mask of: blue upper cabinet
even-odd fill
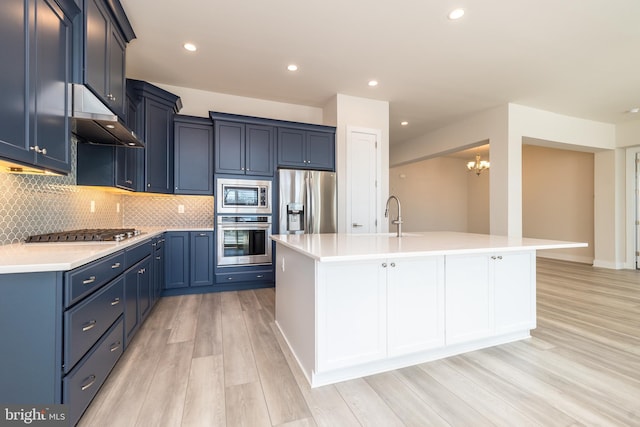
[[[176,115],[174,119],[175,155],[175,183],[174,194],[203,195],[213,195],[213,124],[210,119]]]
[[[145,142],[144,154],[138,154],[138,161],[137,170],[144,171],[144,191],[149,192],[172,194],[174,190],[174,116],[183,107],[179,97],[153,85],[143,81],[128,79],[126,84],[131,87],[131,92],[136,104],[137,122],[141,131],[138,136]]]
[[[270,126],[232,121],[215,120],[215,173],[247,175],[273,176],[274,170],[274,128]]]
[[[70,132],[69,117],[71,102],[67,88],[71,81],[72,35],[72,20],[80,12],[73,0],[4,0],[0,17],[0,61],[4,64],[0,88],[4,98],[0,102],[0,156],[6,160],[66,173],[70,172]]]
[[[124,119],[125,113],[125,55],[126,43],[135,38],[135,34],[118,0],[112,0],[108,2],[104,0],[85,0],[83,74],[84,82],[117,114]]]
[[[335,170],[335,131],[323,131],[307,130],[299,128],[292,128],[278,127],[278,167],[288,167],[306,169],[331,170]]]

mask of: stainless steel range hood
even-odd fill
[[[114,113],[88,88],[80,84],[72,84],[72,94],[73,103],[72,108],[72,132],[83,142],[94,144],[144,148],[144,143],[138,137],[119,120],[118,116]]]

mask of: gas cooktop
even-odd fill
[[[113,241],[117,242],[139,235],[141,231],[131,228],[114,228],[112,229],[86,229],[66,231],[29,236],[25,241],[26,243],[71,242],[80,242]]]

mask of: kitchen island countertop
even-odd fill
[[[395,233],[363,234],[323,234],[277,235],[272,236],[273,240],[317,261],[326,262],[349,261],[398,257],[484,253],[498,251],[503,252],[512,251],[588,247],[587,243],[571,242],[552,240],[467,233],[438,231],[439,232],[409,232],[398,238]]]
[[[100,242],[72,242],[50,243],[17,243],[0,246],[0,274],[25,273],[60,271],[68,271],[86,264],[168,231],[210,231],[214,229],[198,227],[192,228],[168,227],[155,227],[151,228],[139,227],[142,234],[119,242],[110,241]]]

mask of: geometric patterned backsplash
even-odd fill
[[[72,142],[72,172],[67,176],[20,175],[0,173],[0,245],[20,242],[30,235],[84,228],[103,228],[157,226],[207,228],[213,228],[213,196],[160,196],[134,193],[124,194],[97,187],[75,186],[76,142]],[[178,213],[178,205],[184,205],[184,213]],[[90,212],[93,201],[94,212]]]

